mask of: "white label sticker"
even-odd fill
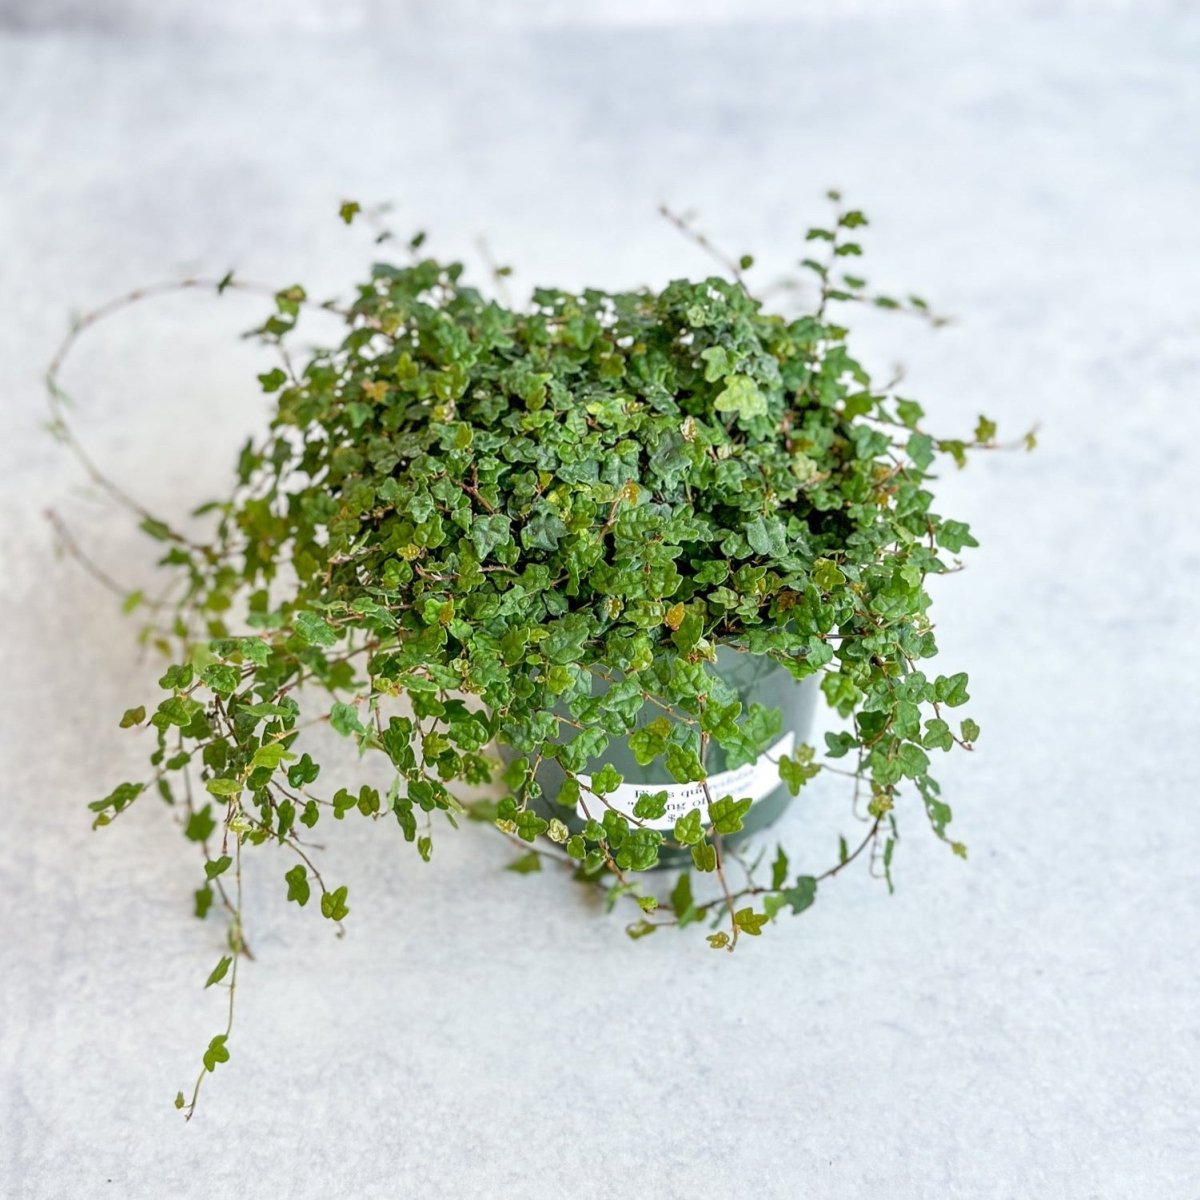
[[[705,806],[704,784],[698,782],[680,783],[673,782],[628,784],[624,783],[601,799],[590,792],[591,776],[580,773],[577,777],[581,790],[587,793],[576,806],[577,816],[586,820],[585,802],[593,818],[600,819],[606,807],[633,820],[635,805],[641,796],[667,792],[666,810],[661,818],[639,820],[643,827],[659,830],[671,830],[679,819],[692,810]],[[712,775],[706,782],[714,801],[728,795],[738,799],[750,798],[754,803],[773,792],[781,783],[777,762],[782,756],[791,754],[795,745],[795,732],[789,732],[755,760],[733,769]]]

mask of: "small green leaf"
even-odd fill
[[[320,767],[306,751],[300,758],[298,762],[292,764],[287,771],[287,778],[290,785],[296,788],[300,788],[315,781],[320,773]]]
[[[701,352],[700,357],[705,362],[704,379],[709,382],[715,382],[729,375],[733,370],[736,360],[732,354],[722,346],[712,346]]]
[[[127,709],[124,713],[119,723],[119,728],[128,728],[140,725],[145,720],[146,710],[144,706],[137,706],[139,707]]]
[[[713,802],[708,808],[714,831],[722,835],[733,835],[743,828],[743,819],[752,805],[752,800],[748,798],[737,799],[727,796]]]
[[[188,820],[185,827],[185,836],[190,840],[196,842],[205,842],[217,828],[217,821],[212,817],[212,804],[206,804],[201,808],[195,811]]]
[[[704,831],[700,809],[696,808],[690,810],[676,821],[673,832],[674,840],[682,845],[691,846],[701,841],[704,836]]]
[[[230,1055],[226,1045],[228,1035],[218,1035],[211,1039],[210,1043],[203,1056],[203,1065],[208,1072],[213,1072],[218,1064],[229,1061]]]
[[[706,773],[696,753],[675,743],[667,745],[665,758],[667,769],[675,780],[681,783],[703,781],[706,777]]]
[[[947,751],[951,749],[954,744],[954,738],[949,726],[945,721],[939,718],[927,720],[925,733],[922,739],[923,745],[929,749],[941,749]]]
[[[822,768],[820,764],[813,761],[814,751],[812,747],[799,746],[793,756],[781,755],[779,761],[779,774],[792,796],[796,796],[804,785],[819,774]]]
[[[311,892],[311,888],[307,878],[307,873],[305,867],[297,862],[284,876],[288,886],[287,897],[288,901],[294,901],[302,907],[308,902]]]
[[[219,859],[207,861],[205,865],[206,878],[211,881],[225,872],[232,864],[232,857],[228,855],[222,855]]]
[[[238,688],[240,681],[240,674],[239,669],[229,664],[219,663],[214,663],[206,667],[202,674],[203,681],[214,693],[225,696],[232,695]]]
[[[657,792],[640,794],[634,806],[634,816],[640,820],[656,820],[662,818],[665,813],[669,794],[664,790]]]
[[[772,876],[771,887],[777,890],[781,888],[786,880],[789,866],[789,859],[782,846],[778,846],[776,857],[772,866]]]
[[[218,777],[206,781],[205,786],[207,791],[216,796],[225,798],[239,795],[244,789],[244,782],[238,779]]]
[[[617,790],[623,782],[623,776],[610,764],[606,764],[592,777],[590,790],[599,796],[609,795]]]
[[[752,936],[760,936],[763,927],[768,921],[768,916],[764,913],[759,913],[749,907],[735,911],[733,918],[734,923],[740,931]]]
[[[687,923],[692,915],[694,907],[694,899],[691,884],[690,872],[684,870],[680,875],[670,895],[670,904],[681,926]]]
[[[232,962],[232,957],[228,956],[223,956],[209,975],[205,984],[206,989],[221,981],[227,973]]]
[[[768,412],[766,400],[752,379],[744,375],[734,375],[729,377],[723,389],[714,402],[713,408],[719,412],[736,413],[739,421],[743,423],[755,417],[764,415]]]
[[[329,647],[335,645],[338,640],[337,631],[326,621],[316,614],[309,612],[298,612],[293,619],[293,625],[298,635],[311,645],[322,647]]]
[[[339,921],[345,918],[349,911],[346,901],[348,890],[347,885],[342,885],[334,890],[323,894],[321,898],[321,907],[322,915],[331,920]]]
[[[353,706],[342,702],[337,702],[332,705],[330,716],[330,726],[343,737],[367,732],[358,717],[357,709]]]
[[[194,892],[194,914],[197,919],[204,920],[215,899],[213,889],[206,884]]]
[[[540,872],[542,868],[541,861],[541,855],[534,851],[530,851],[510,863],[505,869],[520,874],[527,874]]]
[[[261,746],[255,751],[251,764],[252,768],[266,768],[274,771],[284,761],[294,759],[295,755],[287,750],[281,742],[271,742]]]
[[[792,910],[793,914],[798,914],[812,905],[815,900],[817,889],[817,880],[810,876],[800,876],[792,888],[784,890],[781,894]]]
[[[957,707],[967,702],[970,698],[967,691],[968,679],[966,673],[958,673],[950,677],[938,676],[934,685],[935,696],[937,700],[946,704],[951,707]]]

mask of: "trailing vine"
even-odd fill
[[[976,743],[978,725],[951,715],[968,701],[966,673],[928,674],[921,666],[937,654],[926,578],[956,569],[958,553],[976,544],[967,525],[934,512],[934,465],[997,446],[995,424],[982,416],[970,437],[942,438],[927,431],[921,405],[871,381],[834,313],[865,303],[940,322],[921,299],[879,296],[847,267],[866,219],[834,195],[834,218],[808,234],[818,253],[802,262],[816,301],[797,315],[771,313],[744,282],[753,260],[723,255],[681,217],[666,215],[720,261],[722,274],[627,292],[535,290],[527,307],[514,307],[465,282],[462,265],[423,257],[419,235],[402,264],[378,263],[347,304],[315,304],[302,289],[190,278],[122,296],[76,322],[46,374],[53,426],[97,485],[133,513],[162,550],[169,588],[155,599],[123,590],[55,518],[65,547],[146,619],[141,636],[168,656],[158,701],[126,710],[119,724],[153,737],[147,773],[90,804],[100,827],[151,791],[171,806],[204,859],[194,913],[224,912],[229,944],[205,984],[228,989],[227,1024],[208,1044],[193,1091],[175,1100],[190,1118],[204,1078],[228,1059],[239,965],[249,955],[240,914],[243,849],[277,843],[295,858],[281,881],[289,899],[340,926],[350,911],[348,884],[324,880],[304,836],[321,822],[356,814],[392,825],[428,861],[439,824],[489,821],[523,850],[512,869],[530,872],[549,860],[632,911],[630,936],[704,923],[711,946],[730,950],[783,913],[807,910],[822,883],[865,858],[891,888],[900,789],[918,794],[933,833],[961,856],[930,756]],[[102,318],[167,290],[266,293],[273,309],[253,335],[278,350],[279,364],[258,378],[274,407],[268,431],[241,447],[232,494],[196,509],[212,531],[199,541],[149,511],[96,467],[72,431],[60,373],[75,339]],[[727,841],[740,830],[751,801],[708,789],[710,747],[731,767],[756,760],[780,733],[780,711],[742,701],[712,664],[721,647],[778,662],[798,681],[814,676],[842,727],[779,758],[779,775],[794,796],[821,771],[848,777],[862,831],[822,874],[795,874],[782,846],[765,869]],[[622,777],[605,754],[618,739],[675,782],[700,784],[706,802],[663,831],[664,795],[642,797],[632,817],[607,803]],[[389,763],[389,788],[329,779],[303,732],[320,723]],[[293,352],[300,316],[316,308],[344,325],[333,346]],[[665,898],[646,887],[646,875],[668,849],[691,857]],[[498,799],[465,803],[458,787],[499,782]],[[543,765],[553,762],[565,781],[555,798],[542,796]]]

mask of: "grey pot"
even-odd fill
[[[791,753],[810,737],[819,690],[817,675],[798,682],[787,670],[766,656],[753,656],[722,646],[717,653],[715,672],[736,691],[744,706],[754,703],[782,712],[782,728],[778,737],[755,762],[726,771],[724,750],[712,743],[706,759],[709,789],[714,798],[726,795],[754,800],[738,834],[725,836],[725,843],[735,843],[775,822],[793,798],[777,773],[778,756]],[[698,784],[681,785],[669,778],[660,760],[645,767],[638,763],[625,736],[613,738],[601,759],[589,764],[592,773],[608,762],[624,777],[621,788],[605,797],[606,804],[630,816],[639,793],[668,791],[668,811],[660,821],[644,822],[669,834],[677,818],[690,809],[703,806],[703,788]],[[540,765],[537,776],[543,794],[530,800],[530,807],[546,819],[558,818],[573,832],[581,830],[586,819],[582,811],[555,802],[566,776],[556,762],[549,760]],[[660,852],[660,866],[673,866],[690,859],[689,852],[664,848]],[[584,803],[598,820],[604,807],[597,798],[584,796]],[[639,727],[662,715],[648,704],[638,718]],[[506,762],[517,756],[511,747],[500,745],[500,753]],[[607,685],[598,679],[594,693],[601,694]],[[581,772],[581,781],[591,773]]]

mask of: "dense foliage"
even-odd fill
[[[579,877],[639,906],[630,933],[712,919],[717,948],[812,903],[820,876],[794,876],[781,849],[766,880],[728,881],[721,838],[738,830],[749,801],[711,795],[707,813],[663,833],[604,806],[621,775],[603,762],[610,739],[630,735],[637,758],[680,782],[705,780],[707,747],[719,744],[728,763],[749,762],[779,733],[779,713],[742,701],[711,667],[718,646],[772,657],[799,679],[819,673],[823,695],[844,721],[826,740],[823,759],[804,746],[779,764],[793,794],[820,770],[846,771],[865,805],[862,841],[841,846],[830,876],[865,849],[890,884],[897,789],[914,787],[936,836],[948,840],[949,810],[931,773],[931,755],[976,740],[976,724],[949,718],[968,699],[965,674],[933,675],[920,668],[936,651],[925,582],[974,541],[966,525],[935,513],[930,474],[940,454],[961,463],[968,447],[994,444],[994,426],[983,418],[970,440],[939,439],[925,431],[920,405],[875,385],[851,352],[833,307],[859,301],[923,314],[921,300],[890,301],[842,270],[863,215],[839,209],[830,228],[810,231],[820,259],[804,260],[820,298],[801,316],[774,315],[743,284],[744,259],[721,276],[626,292],[536,290],[528,308],[511,308],[463,282],[461,266],[421,258],[416,238],[408,265],[376,265],[347,308],[342,340],[296,363],[286,347],[308,299],[299,287],[280,291],[259,336],[281,347],[280,365],[259,378],[275,404],[269,431],[242,449],[233,496],[202,508],[216,523],[211,540],[197,542],[143,513],[181,587],[153,635],[174,655],[157,705],[129,710],[120,724],[154,729],[149,778],[122,784],[92,806],[102,826],[149,788],[182,811],[184,832],[205,853],[197,916],[219,901],[232,916],[229,949],[208,980],[231,987],[244,949],[238,895],[243,847],[281,842],[297,856],[282,882],[290,899],[339,923],[350,910],[347,885],[326,885],[301,836],[322,820],[356,814],[393,822],[426,860],[432,851],[433,815],[486,817],[527,849],[517,868],[536,869],[544,855],[571,863]],[[389,760],[394,783],[385,790],[328,778],[303,744],[303,728],[317,721]],[[665,846],[690,848],[693,865],[661,904],[637,884]],[[531,807],[545,757],[565,772],[562,821]],[[467,808],[455,790],[503,776],[501,799]],[[205,1072],[228,1058],[228,1028],[205,1051]],[[716,896],[696,897],[695,879],[710,872]],[[497,740],[512,749],[504,770],[490,748]],[[572,821],[582,795],[590,820]],[[651,797],[637,815],[659,816]]]

